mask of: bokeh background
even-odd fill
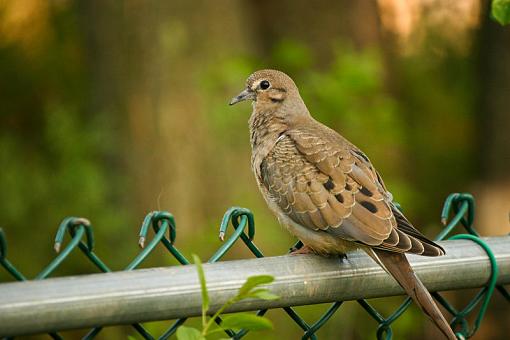
[[[252,108],[248,104],[229,107],[226,103],[243,88],[246,77],[257,68],[279,68],[293,77],[314,117],[343,134],[366,152],[384,177],[387,185],[412,221],[431,238],[440,231],[439,214],[445,197],[452,192],[473,192],[477,200],[476,226],[485,236],[509,233],[510,189],[510,29],[491,21],[488,1],[395,0],[361,1],[338,0],[228,1],[74,1],[0,0],[0,225],[7,235],[10,260],[31,278],[53,258],[52,241],[60,220],[69,215],[89,217],[94,226],[97,253],[113,269],[120,270],[138,253],[137,234],[144,215],[151,210],[169,210],[177,217],[177,245],[187,256],[193,252],[205,259],[221,245],[217,235],[220,218],[228,207],[236,205],[250,208],[255,214],[257,229],[255,241],[267,255],[283,255],[294,242],[270,213],[257,190],[251,171],[247,121]],[[346,303],[318,334],[323,339],[374,339],[376,325],[356,303]],[[396,339],[431,339],[438,334],[415,306],[394,324]],[[505,339],[509,331],[509,306],[495,299],[475,339]],[[303,334],[281,310],[268,313],[276,328],[271,332],[250,334],[246,339],[297,339]],[[94,272],[92,266],[75,253],[58,272],[56,276]],[[135,332],[129,327],[111,327],[99,334],[101,339],[124,339]],[[145,267],[176,264],[162,248],[151,256]],[[403,298],[374,300],[375,305],[388,315]],[[311,323],[325,306],[297,308]],[[241,245],[228,254],[230,259],[251,256]],[[168,321],[145,324],[154,333],[162,332]],[[471,291],[448,295],[460,304]],[[69,338],[79,338],[85,331],[63,332]],[[12,280],[0,270],[0,282]]]

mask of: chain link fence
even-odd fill
[[[495,290],[509,303],[510,295],[504,287],[497,285],[498,265],[490,246],[484,241],[473,227],[474,211],[474,198],[469,194],[454,193],[447,198],[442,211],[441,220],[445,226],[441,233],[437,236],[435,240],[454,239],[467,239],[479,245],[486,253],[491,265],[491,274],[489,280],[463,309],[454,308],[440,293],[432,293],[435,298],[452,316],[451,325],[460,339],[472,337],[481,324],[489,302]],[[59,226],[55,239],[55,249],[59,254],[32,280],[45,280],[74,252],[79,251],[100,271],[106,273],[111,271],[104,261],[98,257],[94,251],[94,237],[91,223],[86,218],[68,217]],[[182,266],[190,263],[174,244],[177,233],[176,223],[171,213],[157,211],[147,214],[141,227],[139,243],[143,250],[126,266],[125,271],[135,270],[157,246],[163,246]],[[241,242],[258,258],[265,257],[253,241],[255,233],[255,224],[253,215],[249,209],[232,207],[225,213],[220,226],[220,238],[223,240],[230,225],[234,228],[233,232],[209,259],[209,263],[220,261],[236,242]],[[411,299],[407,298],[393,313],[385,317],[364,299],[357,300],[358,304],[379,324],[375,332],[378,339],[392,339],[393,335],[391,326],[407,309],[411,303]],[[288,315],[303,331],[302,339],[318,339],[316,333],[342,306],[342,300],[331,304],[320,318],[312,323],[308,323],[291,307],[282,308]],[[23,281],[28,279],[7,259],[7,244],[4,232],[0,228],[0,266],[16,280]],[[187,318],[180,318],[172,323],[163,334],[157,336],[152,334],[139,322],[131,325],[144,339],[168,339],[175,333],[178,327],[186,322]],[[225,330],[226,335],[234,339],[240,339],[247,334],[248,330]],[[92,328],[83,339],[92,339],[99,335],[103,327]],[[457,226],[463,227],[467,232],[448,237]],[[66,231],[71,237],[70,242],[61,249]],[[59,333],[53,332],[48,334],[54,339],[64,339]],[[151,227],[154,231],[154,236],[150,241],[146,238]],[[258,310],[256,315],[264,315],[268,310]],[[298,242],[290,249],[302,247],[302,243]],[[475,319],[471,324],[468,319]],[[221,318],[216,322],[221,324]],[[478,312],[474,312],[478,305]]]

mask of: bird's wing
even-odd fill
[[[407,220],[392,204],[390,196],[376,171],[363,153],[332,130],[321,125],[290,130],[283,135],[262,162],[260,168],[261,183],[266,187],[272,200],[296,223],[314,230],[322,230],[341,238],[362,243],[377,248],[395,252],[410,252],[429,256],[440,255],[445,252],[437,245],[430,241],[411,225]]]

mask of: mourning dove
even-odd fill
[[[336,132],[312,118],[293,80],[282,72],[274,70],[261,70],[250,75],[246,82],[246,89],[231,100],[230,105],[247,100],[253,100],[253,111],[249,121],[250,138],[252,150],[252,168],[259,188],[270,209],[274,212],[280,222],[291,233],[301,240],[304,245],[297,253],[313,252],[320,255],[341,254],[359,248],[364,250],[395,279],[431,319],[448,339],[456,339],[455,335],[425,287],[415,274],[404,254],[411,253],[426,256],[439,256],[445,254],[444,249],[421,234],[396,207],[380,176],[364,153],[358,148]]]

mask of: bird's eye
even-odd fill
[[[260,84],[260,88],[263,90],[265,90],[269,88],[270,86],[270,85],[269,81],[265,80],[263,80]]]

